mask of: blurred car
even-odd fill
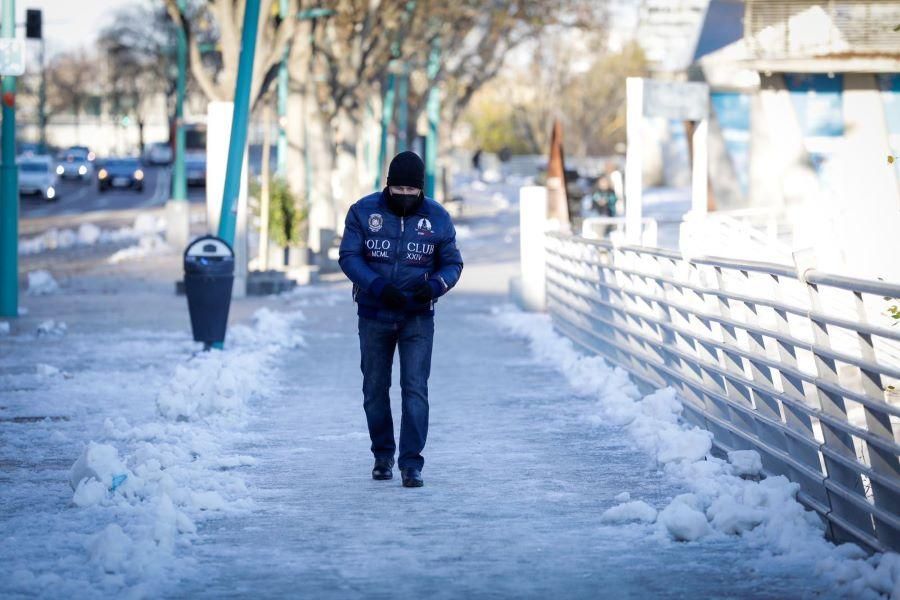
[[[32,156],[21,158],[18,162],[19,169],[18,182],[19,193],[23,195],[38,194],[45,200],[57,200],[58,177],[53,167],[53,162],[50,156]]]
[[[112,188],[132,189],[136,191],[143,191],[144,173],[137,158],[112,158],[105,161],[97,172],[98,190],[104,192]]]
[[[186,178],[188,185],[205,186],[206,180],[206,154],[201,152],[192,152],[185,155],[185,168]]]
[[[75,178],[87,181],[93,175],[93,166],[89,160],[87,151],[76,147],[72,147],[58,155],[58,163],[56,169],[56,174],[64,178]]]
[[[155,142],[146,146],[143,159],[147,164],[160,166],[170,164],[173,159],[173,152],[171,147],[168,143],[162,142]]]
[[[72,146],[68,148],[68,152],[72,152],[82,154],[86,157],[89,162],[94,162],[96,158],[95,153],[85,146]]]

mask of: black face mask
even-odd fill
[[[416,211],[421,203],[422,193],[414,194],[395,194],[388,190],[388,203],[391,210],[396,213],[404,216],[412,213]]]

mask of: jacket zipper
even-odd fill
[[[392,277],[391,282],[396,283],[397,278],[397,274],[399,266],[401,247],[402,240],[405,229],[405,216],[400,216],[401,234],[397,240],[397,244],[396,255],[394,264],[392,272]]]

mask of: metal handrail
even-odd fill
[[[886,401],[883,380],[900,379],[900,364],[895,351],[900,332],[869,322],[864,295],[900,297],[900,285],[833,275],[810,269],[799,276],[795,269],[776,264],[711,257],[687,258],[671,251],[637,246],[617,246],[606,240],[590,240],[567,234],[547,233],[547,303],[556,328],[585,348],[624,368],[649,387],[672,386],[683,395],[686,420],[712,430],[719,450],[758,449],[767,472],[784,474],[801,484],[800,501],[824,516],[835,539],[850,539],[874,550],[900,550],[900,405]],[[821,304],[820,287],[837,290],[834,294],[853,294],[858,320]],[[797,364],[797,350],[811,353],[815,370]],[[769,321],[757,321],[758,307],[769,307]],[[837,327],[842,337],[831,340],[826,326]],[[766,285],[757,297],[754,276]],[[859,420],[847,407],[848,402],[860,408]],[[792,325],[810,333],[798,338]],[[780,361],[769,355],[777,345]],[[741,290],[731,289],[734,276]],[[845,345],[858,345],[851,355]]]
[[[854,425],[842,422],[819,409],[807,405],[785,393],[782,401],[807,414],[837,427],[845,428],[847,432],[891,452],[900,453],[900,446],[897,442],[880,437]],[[702,342],[720,349],[726,349],[740,356],[772,368],[778,368],[799,379],[834,390],[834,387],[817,377],[794,368],[781,365],[772,359],[756,357],[743,350],[735,350],[720,342],[700,337],[670,323],[655,323],[660,327],[676,332],[683,337]],[[764,385],[705,361],[699,361],[704,369],[763,393],[772,395],[784,394],[775,388]],[[662,343],[630,328],[621,327],[599,316],[584,314],[590,318],[644,340],[649,343],[659,344]],[[640,319],[645,322],[649,320],[646,315],[618,307],[602,301],[592,300],[597,303]],[[696,357],[690,356],[676,348],[667,348],[667,352],[677,355],[684,360],[697,361]],[[894,415],[900,415],[900,408],[888,405],[883,409]],[[548,278],[550,282],[563,288],[570,293],[581,296],[581,294]],[[863,401],[865,397],[854,393],[853,399]],[[900,492],[900,480],[897,485]],[[547,292],[552,296],[552,290]]]
[[[865,293],[885,297],[895,298],[900,297],[900,284],[880,281],[867,280],[843,276],[833,275],[821,272],[813,269],[805,272],[805,277],[806,281],[811,284],[828,286],[849,291],[856,293]]]
[[[743,329],[750,333],[767,336],[785,344],[810,351],[814,351],[814,344],[787,334],[784,334],[696,309],[685,305],[672,302],[658,296],[632,291],[621,290],[622,292],[642,299],[647,302],[655,302],[683,313],[689,313],[706,320]],[[871,369],[881,374],[900,379],[900,366],[894,367],[883,365],[873,365],[863,359],[829,349],[818,349],[820,354],[834,360],[862,368]],[[891,407],[890,412],[900,417],[900,407]],[[868,399],[860,398],[860,403],[866,403]],[[747,353],[747,359],[756,358]],[[566,272],[570,275],[577,276],[570,272]],[[731,350],[740,353],[736,348]],[[604,283],[596,282],[600,285]],[[711,339],[709,343],[714,343]]]
[[[620,267],[613,264],[585,259],[578,259],[579,262],[613,270],[629,275],[663,282],[682,289],[687,289],[699,295],[709,295],[770,308],[804,317],[809,317],[834,326],[900,342],[900,329],[891,329],[861,322],[855,322],[776,300],[751,296],[732,291],[724,291],[714,288],[696,285],[662,275],[657,275],[638,270]],[[737,270],[770,274],[772,265],[768,263],[752,263],[746,268],[733,267]],[[698,264],[725,267],[727,261],[723,262],[718,259],[701,258],[692,260]],[[548,248],[547,252],[563,259],[574,260]],[[816,279],[810,283],[818,282],[819,273],[815,271],[809,271],[806,273]],[[886,296],[880,290],[869,293]],[[863,282],[867,280],[853,280],[843,277],[839,279]],[[820,284],[829,285],[826,281],[835,281],[832,277]],[[792,279],[796,279],[795,275],[787,275]],[[753,264],[760,266],[754,271]]]

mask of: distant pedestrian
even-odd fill
[[[482,160],[483,152],[481,148],[477,148],[472,157],[472,166],[474,170],[478,173],[479,179],[482,174]]]
[[[356,201],[347,214],[339,261],[343,271],[353,283],[353,296],[357,304],[364,405],[375,463],[371,476],[377,480],[391,479],[396,447],[389,392],[394,351],[399,347],[402,408],[398,461],[404,487],[423,486],[421,471],[425,462],[421,454],[426,442],[429,415],[428,388],[434,331],[434,303],[457,283],[464,265],[456,244],[455,228],[447,211],[433,200],[424,196],[424,164],[418,155],[407,151],[397,155],[390,163],[386,188]]]
[[[589,194],[582,199],[581,210],[581,214],[583,218],[606,216],[612,217],[616,216],[616,209],[617,199],[616,194],[607,175],[601,175],[596,182],[595,189]]]

